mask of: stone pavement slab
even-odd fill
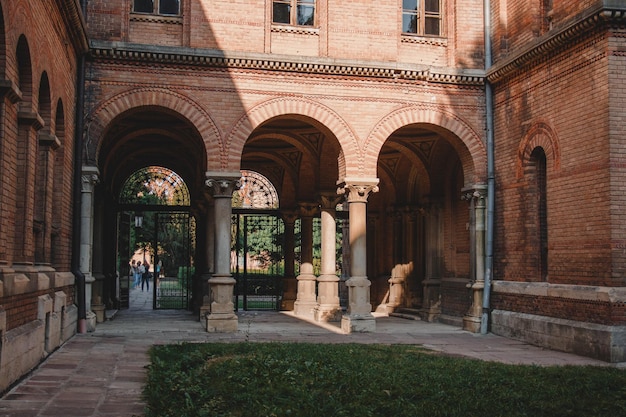
[[[452,326],[384,316],[377,317],[376,331],[371,333],[342,334],[338,323],[321,324],[283,312],[240,312],[238,333],[206,333],[200,323],[191,313],[182,311],[151,311],[151,293],[132,290],[131,295],[131,309],[120,311],[113,319],[97,325],[96,332],[76,335],[55,352],[41,365],[0,399],[0,417],[41,417],[45,416],[66,417],[82,416],[101,417],[125,417],[142,416],[144,407],[141,395],[149,361],[147,351],[154,344],[189,342],[235,342],[239,341],[262,342],[359,343],[417,344],[442,353],[511,364],[615,366],[601,361],[566,353],[551,351],[491,334],[476,335]]]

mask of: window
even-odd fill
[[[547,184],[546,161],[546,154],[542,147],[536,147],[531,154],[531,162],[534,167],[534,180],[536,203],[537,203],[536,212],[536,223],[538,238],[538,248],[539,268],[540,276],[543,281],[547,281],[548,271],[548,234],[547,211]]]
[[[273,0],[273,23],[289,24],[303,26],[313,26],[315,21],[315,0]]]
[[[138,13],[144,13],[161,15],[168,16],[176,16],[180,15],[180,0],[133,0],[133,12]]]
[[[439,36],[442,34],[441,21],[442,16],[441,11],[441,0],[403,0],[402,29],[402,33],[435,36]]]

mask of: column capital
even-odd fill
[[[358,202],[367,202],[367,199],[370,193],[374,193],[379,191],[378,183],[379,183],[378,178],[362,179],[349,179],[347,178],[337,183],[338,187],[337,194],[347,194],[346,198],[349,203]]]
[[[461,200],[470,201],[473,199],[480,200],[484,200],[487,196],[487,185],[483,184],[477,184],[472,186],[463,188],[461,191]]]
[[[38,131],[38,140],[40,145],[51,150],[56,150],[62,145],[58,137],[48,132]]]
[[[294,209],[290,209],[292,210],[282,210],[280,211],[281,217],[285,224],[287,224],[294,225],[296,221],[299,217],[298,211]]]
[[[231,172],[207,171],[205,174],[206,177],[205,184],[211,191],[214,198],[232,198],[233,191],[237,188],[241,186],[241,172]]]
[[[314,202],[301,202],[299,203],[298,204],[298,212],[301,218],[302,217],[316,217],[319,212],[319,204]]]
[[[335,210],[337,205],[344,199],[344,195],[342,195],[335,193],[329,192],[327,193],[320,193],[319,198],[321,209],[326,210]]]
[[[93,166],[82,166],[81,173],[81,180],[82,184],[81,191],[84,192],[93,192],[93,189],[99,181],[99,171],[97,167]]]

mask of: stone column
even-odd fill
[[[318,279],[318,290],[317,305],[314,310],[314,317],[316,321],[328,322],[331,321],[340,321],[342,315],[339,297],[339,278],[336,272],[336,225],[335,216],[336,206],[344,196],[332,195],[321,195],[321,273]]]
[[[472,252],[473,256],[470,267],[472,272],[473,280],[468,285],[472,293],[472,303],[467,313],[463,319],[463,329],[469,331],[476,333],[480,331],[480,327],[482,315],[482,307],[484,288],[484,271],[485,249],[485,215],[487,187],[483,185],[478,185],[473,188],[463,190],[463,194],[462,199],[470,201],[470,209],[474,213],[470,213],[470,217],[474,222],[474,227],[469,228],[474,234],[472,241],[474,245]]]
[[[318,212],[319,208],[317,204],[311,203],[302,203],[299,210],[301,221],[301,256],[300,273],[297,278],[297,298],[294,304],[294,314],[301,316],[314,317],[314,310],[317,305],[316,296],[316,277],[313,270],[313,218]]]
[[[426,241],[425,278],[423,282],[423,304],[420,313],[421,318],[426,321],[433,321],[437,319],[441,313],[441,296],[440,292],[441,280],[441,269],[443,246],[442,248],[443,236],[441,217],[442,208],[440,203],[430,202],[427,209],[423,209],[422,213],[426,218]]]
[[[374,331],[376,326],[375,320],[372,314],[372,307],[370,301],[370,289],[371,283],[367,276],[367,266],[366,205],[369,194],[378,191],[378,179],[364,180],[346,180],[340,186],[338,193],[347,193],[347,200],[349,204],[349,239],[351,256],[350,277],[346,284],[348,288],[348,305],[347,314],[342,317],[342,329],[345,333]]]
[[[235,188],[239,186],[240,173],[212,172],[206,172],[207,179],[205,183],[212,191],[214,199],[214,218],[215,254],[214,261],[215,271],[208,280],[210,291],[210,312],[207,317],[206,328],[208,332],[236,332],[238,327],[238,318],[234,311],[233,301],[235,280],[230,273],[232,194]]]
[[[284,225],[284,265],[283,290],[283,294],[281,302],[281,310],[286,311],[290,311],[294,310],[294,306],[297,296],[297,281],[295,275],[294,265],[295,261],[295,222],[298,216],[296,211],[291,210],[281,212]]]
[[[82,166],[82,173],[81,200],[81,210],[80,214],[81,218],[80,255],[80,270],[85,276],[85,295],[86,313],[87,331],[91,332],[95,330],[96,322],[96,316],[92,309],[92,286],[95,280],[92,271],[92,262],[94,226],[93,215],[94,217],[94,189],[99,180],[99,172],[97,167],[91,166]]]
[[[212,275],[215,271],[215,215],[214,205],[210,205],[207,209],[207,212],[205,222],[205,238],[206,250],[205,254],[206,260],[206,270],[201,274],[202,302],[199,313],[200,321],[206,324],[207,315],[210,314],[211,299],[210,286],[209,282]]]

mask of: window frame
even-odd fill
[[[428,11],[426,9],[427,0],[414,0],[417,4],[415,9],[405,9],[404,0],[402,0],[401,9],[401,33],[403,36],[436,37],[445,37],[444,22],[444,0],[433,0],[438,2],[438,12]],[[426,33],[426,23],[427,19],[438,19],[438,34]],[[415,31],[405,31],[405,16],[415,16],[416,22],[416,27]]]
[[[317,15],[316,11],[317,7],[317,0],[272,0],[271,15],[273,25],[278,25],[291,26],[305,28],[313,28],[317,27]],[[274,8],[276,4],[287,5],[289,9],[289,22],[282,22],[274,20]],[[302,24],[298,22],[299,16],[298,11],[302,7],[311,7],[313,10],[313,20],[311,24]]]
[[[183,0],[178,0],[178,14],[165,13],[161,13],[161,1],[168,1],[166,0],[152,0],[153,3],[152,12],[136,11],[135,8],[135,1],[137,0],[132,0],[131,5],[131,11],[133,14],[137,14],[149,16],[170,17],[182,17],[182,10],[183,6],[182,4]]]

